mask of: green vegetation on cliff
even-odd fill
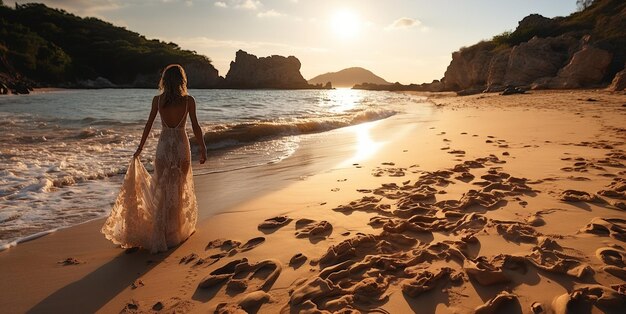
[[[201,68],[215,71],[208,58],[193,51],[183,50],[174,43],[166,43],[155,39],[151,40],[139,34],[95,18],[82,18],[62,10],[49,8],[42,4],[31,4],[17,5],[13,8],[5,6],[0,1],[0,72],[11,77],[25,76],[32,80],[47,85],[72,84],[80,80],[103,77],[115,84],[125,86],[135,86],[152,85],[160,70],[167,64],[174,63],[199,65]]]
[[[538,15],[532,15],[524,19],[514,31],[508,31],[493,37],[491,41],[483,42],[469,48],[480,50],[489,47],[489,49],[501,49],[514,46],[527,41],[534,37],[554,37],[569,33],[578,37],[590,34],[593,45],[613,53],[613,60],[609,70],[612,75],[624,68],[626,60],[626,1],[620,0],[596,0],[594,1],[584,1],[579,6],[582,10],[565,17],[559,17],[552,19],[545,18]]]

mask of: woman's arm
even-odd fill
[[[153,97],[152,106],[149,116],[148,120],[146,123],[141,140],[136,152],[135,151],[134,156],[135,158],[139,157],[140,154],[146,141],[149,134],[157,113],[158,111],[158,107],[157,98],[158,96]]]
[[[196,106],[195,99],[191,96],[187,96],[190,97],[189,106],[189,114],[191,119],[194,136],[200,148],[200,153],[201,155],[199,160],[200,164],[204,164],[207,158],[207,152],[201,128],[198,123],[196,113]]]

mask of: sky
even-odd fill
[[[547,17],[566,16],[576,11],[576,0],[352,0],[346,1],[314,0],[46,0],[41,2],[51,7],[60,8],[83,17],[96,17],[154,39],[176,43],[184,49],[193,50],[210,58],[221,76],[225,76],[237,50],[241,49],[259,57],[273,55],[296,56],[302,64],[301,73],[307,80],[317,75],[356,66],[366,68],[390,82],[411,83],[423,83],[442,78],[454,51],[492,37],[505,31],[514,30],[519,20],[533,12]],[[21,4],[32,1],[16,1]]]

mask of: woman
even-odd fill
[[[202,131],[197,121],[195,99],[187,93],[187,78],[181,65],[172,64],[164,69],[159,85],[161,93],[153,98],[151,111],[138,148],[125,176],[122,187],[111,213],[102,229],[105,237],[124,248],[139,247],[149,250],[153,253],[164,251],[183,242],[194,232],[197,218],[197,207],[191,168],[190,146],[185,128],[187,113],[191,119],[194,136],[199,146],[201,155],[199,161],[202,165],[206,160],[206,148],[203,140]],[[139,160],[139,156],[149,134],[157,112],[161,114],[162,130],[158,141],[154,165],[154,177],[150,176]]]

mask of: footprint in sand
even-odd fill
[[[346,205],[341,205],[333,209],[335,211],[341,212],[347,215],[352,213],[354,211],[376,211],[376,208],[381,199],[373,196],[365,196],[358,200],[353,201]],[[363,193],[368,193],[367,191]],[[366,190],[370,192],[372,191]]]
[[[502,291],[497,295],[493,298],[488,301],[484,304],[476,308],[474,314],[488,314],[511,313],[522,313],[520,304],[517,295],[510,293],[506,291]]]
[[[256,291],[245,295],[231,303],[219,303],[215,311],[216,314],[222,314],[245,313],[257,313],[262,305],[271,301],[271,295],[265,292],[261,291]]]
[[[560,200],[567,202],[580,202],[597,203],[601,203],[604,201],[596,195],[592,195],[587,192],[575,190],[566,190],[562,192],[560,196]]]
[[[591,222],[584,227],[580,229],[580,232],[590,233],[602,236],[609,236],[618,240],[626,242],[626,220],[618,218],[608,218],[596,217],[591,220]]]
[[[265,220],[261,223],[258,225],[258,229],[261,230],[268,230],[270,231],[275,230],[282,227],[286,225],[292,221],[292,219],[287,216],[275,216],[277,217],[270,218]]]
[[[215,239],[215,240],[210,241],[205,248],[205,250],[213,249],[214,248],[218,248],[222,251],[224,252],[228,252],[240,246],[241,242],[234,240],[219,239]]]
[[[64,260],[57,262],[59,264],[65,266],[74,265],[78,265],[83,263],[85,263],[73,257],[69,257]]]
[[[297,253],[291,258],[289,262],[289,266],[293,267],[295,269],[299,268],[302,265],[306,262],[307,258],[304,254],[300,253]]]
[[[234,260],[213,271],[199,283],[198,289],[219,289],[226,284],[226,291],[234,302],[219,304],[216,313],[239,313],[227,311],[237,309],[252,313],[256,313],[263,304],[268,302],[271,298],[267,293],[271,288],[281,273],[283,268],[279,261],[272,259],[263,260],[256,263],[249,263],[247,258]],[[251,291],[239,298],[233,298],[234,295],[240,294],[247,291]]]
[[[615,289],[596,284],[582,284],[574,287],[573,291],[554,298],[552,305],[552,311],[555,313],[571,313],[571,309],[588,309],[591,313],[591,305],[594,305],[601,309],[605,313],[622,313],[622,311],[626,305],[626,296]]]
[[[237,253],[242,252],[248,251],[256,247],[261,244],[265,241],[265,237],[256,237],[249,240],[244,244],[242,246],[241,242],[235,240],[231,240],[217,239],[212,241],[206,246],[206,250],[218,248],[222,251],[228,254],[217,254],[209,258],[219,258],[223,257],[227,255],[231,256]]]
[[[486,257],[481,256],[473,260],[465,259],[463,266],[463,270],[467,273],[469,277],[475,280],[480,284],[484,286],[487,286],[496,284],[509,282],[511,280],[504,273],[501,267],[496,265],[497,263],[493,261],[488,261]],[[500,264],[504,264],[504,261],[501,261]]]
[[[253,249],[266,241],[264,237],[256,237],[249,240],[240,247],[240,251],[243,252],[245,252]]]
[[[199,257],[196,253],[192,253],[188,255],[183,257],[179,262],[179,264],[188,264],[193,261],[200,258]]]
[[[331,224],[327,221],[317,221],[305,218],[296,221],[296,228],[297,230],[295,234],[297,238],[306,238],[315,239],[324,238],[328,237],[332,232],[333,228]]]
[[[533,248],[531,254],[526,256],[527,260],[536,267],[543,270],[556,273],[569,275],[576,278],[581,279],[593,273],[593,271],[590,266],[582,262],[576,257],[562,252],[556,249],[549,248],[548,245],[540,245]],[[553,241],[554,244],[557,244]]]
[[[614,247],[603,247],[596,250],[596,256],[605,264],[614,266],[622,268],[626,268],[626,252],[618,246]]]
[[[449,154],[464,155],[466,152],[462,150],[452,150],[448,152]]]
[[[441,287],[442,283],[446,285],[458,285],[464,283],[463,274],[456,272],[451,268],[447,267],[443,267],[434,273],[428,270],[418,273],[414,278],[408,279],[403,281],[401,287],[403,292],[407,295],[414,298],[426,292],[436,288]]]

